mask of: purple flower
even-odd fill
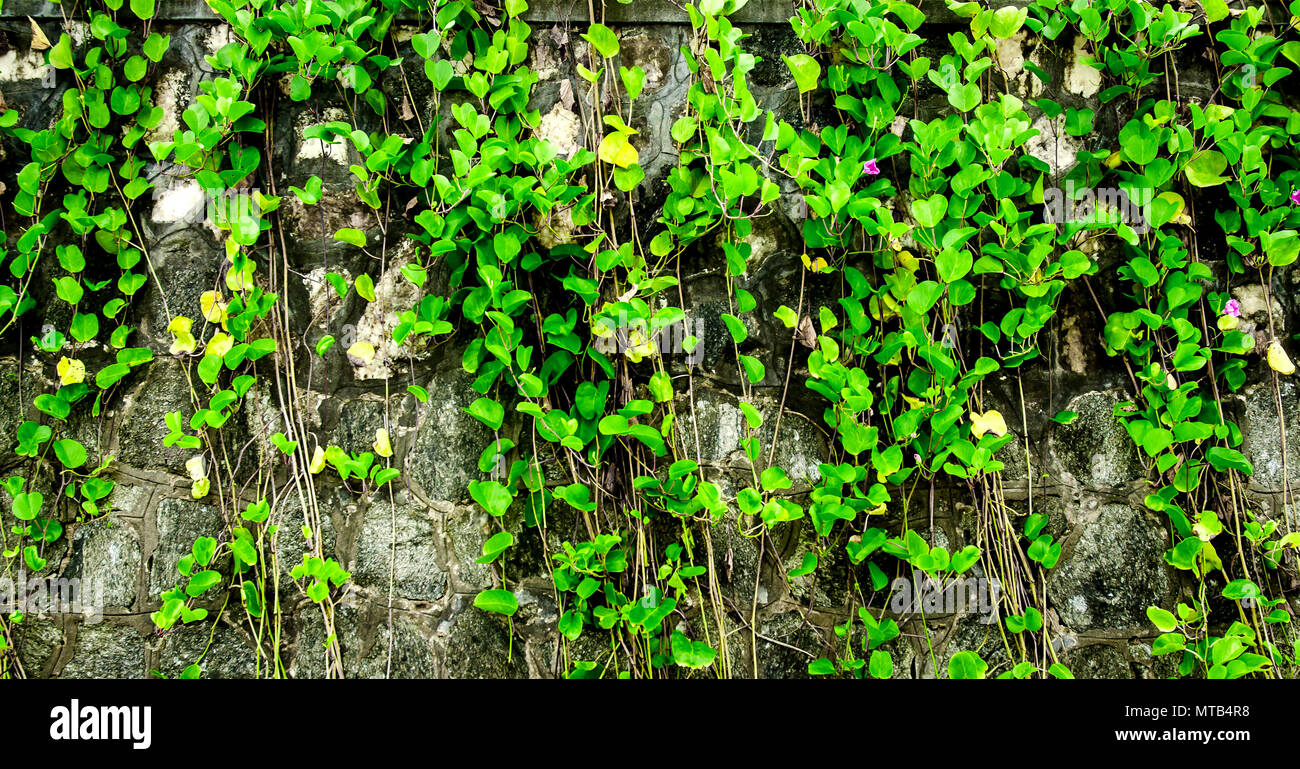
[[[1229,299],[1225,305],[1223,312],[1227,316],[1235,318],[1239,318],[1241,314],[1240,306],[1238,300],[1234,299]]]
[[[863,172],[869,175],[878,175],[880,171],[875,158],[866,161],[863,165]],[[1300,195],[1300,191],[1296,194]]]
[[[1300,205],[1300,189],[1298,189],[1290,195],[1290,199],[1294,204]]]

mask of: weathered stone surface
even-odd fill
[[[128,609],[134,605],[139,591],[137,581],[141,566],[142,554],[140,538],[132,523],[109,516],[78,527],[73,539],[74,561],[72,573],[82,580],[83,589],[89,585],[102,600],[105,607]]]
[[[360,662],[356,669],[355,677],[375,679],[401,679],[432,678],[438,675],[437,652],[426,632],[408,617],[397,616],[393,618],[391,634],[387,623],[380,627],[370,651]]]
[[[979,655],[988,666],[986,677],[993,678],[1010,668],[1011,663],[1004,644],[1002,635],[996,622],[986,622],[986,617],[968,613],[947,621],[930,623],[929,640],[937,643],[933,651],[933,661],[927,639],[923,637],[918,640],[917,663],[919,667],[919,678],[948,678],[949,661],[959,652],[972,651]],[[939,664],[937,677],[933,662]],[[949,629],[945,637],[941,635],[943,629]],[[937,645],[942,637],[942,646]]]
[[[224,527],[219,511],[214,507],[187,500],[175,499],[164,499],[157,505],[156,522],[159,543],[150,557],[148,585],[150,592],[146,599],[147,603],[156,603],[161,593],[173,588],[183,579],[177,570],[177,564],[182,557],[191,553],[194,540],[202,536],[222,538]]]
[[[492,439],[491,431],[463,410],[480,396],[469,386],[473,380],[458,369],[444,368],[428,386],[429,400],[420,407],[420,423],[406,462],[407,473],[429,499],[455,501],[470,499],[467,489],[469,481],[483,477],[476,467],[477,457]]]
[[[145,676],[147,663],[145,638],[133,627],[106,624],[82,625],[77,628],[76,639],[72,658],[59,673],[59,677],[73,679],[84,678],[107,679],[141,678]]]
[[[450,678],[478,679],[521,678],[527,675],[523,643],[512,640],[503,618],[490,615],[467,606],[438,630],[446,635],[446,654],[444,668]]]
[[[149,365],[147,376],[124,407],[126,412],[121,423],[118,440],[118,458],[123,464],[140,468],[165,471],[178,475],[186,475],[185,464],[196,452],[174,446],[164,446],[163,442],[169,431],[165,423],[166,413],[180,411],[186,426],[193,412],[189,384],[179,363],[171,360],[161,359]]]
[[[1250,388],[1245,392],[1245,415],[1240,425],[1243,435],[1243,443],[1240,449],[1253,464],[1254,470],[1250,480],[1252,488],[1280,490],[1286,481],[1295,484],[1300,481],[1300,455],[1296,454],[1300,446],[1300,400],[1293,382],[1283,380],[1279,386],[1282,419],[1279,418],[1279,407],[1271,383]],[[1283,420],[1285,424],[1285,437],[1282,430]]]
[[[694,418],[690,415],[691,400],[688,394],[678,396],[678,406],[683,414],[682,432],[685,456],[709,463],[749,466],[740,442],[747,437],[747,423],[735,397],[715,389],[697,386],[694,396]],[[822,435],[805,416],[787,409],[781,420],[778,435],[776,423],[780,393],[778,389],[773,395],[779,400],[771,400],[765,395],[754,404],[764,420],[757,432],[763,447],[761,469],[766,466],[767,457],[775,434],[779,440],[771,463],[784,469],[793,482],[813,483],[821,477],[818,466],[827,457],[827,445]],[[697,433],[699,437],[697,454],[696,437]]]
[[[1064,661],[1076,678],[1103,679],[1133,679],[1134,675],[1133,666],[1122,648],[1104,644],[1093,644],[1079,647],[1068,653]]]
[[[391,582],[394,595],[409,600],[432,601],[442,597],[446,589],[447,579],[435,542],[436,533],[433,519],[426,513],[412,506],[380,502],[371,505],[364,514],[357,543],[356,563],[353,574],[357,583],[386,594]]]
[[[1063,469],[1081,484],[1107,486],[1122,485],[1141,477],[1142,471],[1135,446],[1122,425],[1113,415],[1113,408],[1120,401],[1111,395],[1100,392],[1091,392],[1074,397],[1064,409],[1079,414],[1072,423],[1055,425],[1051,442],[1053,452]]]
[[[211,621],[182,626],[165,638],[159,654],[159,672],[173,678],[178,677],[189,665],[196,664],[202,669],[201,677],[207,679],[240,679],[257,677],[259,664],[255,652],[240,632],[220,622],[214,629]],[[273,670],[273,661],[263,658],[260,663],[262,677],[269,676]]]
[[[1162,523],[1144,513],[1124,505],[1108,504],[1100,507],[1095,519],[1083,523],[1075,541],[1067,544],[1068,551],[1049,575],[1048,594],[1066,626],[1076,632],[1093,628],[1147,628],[1146,607],[1161,605],[1172,584],[1172,577],[1162,555],[1170,544]]]
[[[14,452],[14,442],[9,437],[15,435],[25,416],[23,402],[20,398],[18,385],[19,371],[18,362],[11,358],[2,358],[0,362],[0,436],[4,436],[4,440],[0,442],[0,467],[18,458]]]
[[[59,624],[53,620],[28,617],[18,628],[15,637],[15,644],[25,675],[32,678],[48,676],[52,667],[56,661],[56,653],[63,645],[63,633]]]
[[[482,552],[482,545],[498,529],[492,525],[491,517],[477,505],[456,508],[454,512],[445,515],[442,522],[448,548],[449,564],[457,580],[466,588],[485,589],[491,586],[490,566],[476,563]],[[531,532],[526,532],[518,536],[537,536]]]
[[[796,611],[761,618],[758,628],[760,636],[756,643],[758,676],[762,678],[808,678],[808,664],[827,654],[823,643],[811,626]],[[749,632],[743,631],[732,639],[733,643],[748,642]],[[752,677],[753,671],[744,671],[744,675]]]

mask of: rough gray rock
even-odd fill
[[[391,576],[394,595],[408,600],[433,601],[443,596],[447,582],[446,573],[436,565],[441,562],[435,543],[435,522],[428,514],[410,505],[394,505],[387,502],[380,502],[371,505],[364,514],[357,544],[356,564],[353,573],[355,581],[360,585],[372,588],[383,594],[387,593]]]
[[[1162,556],[1170,544],[1162,523],[1145,513],[1123,505],[1108,504],[1101,507],[1095,519],[1084,523],[1072,548],[1049,574],[1048,593],[1064,624],[1074,631],[1102,628],[1148,630],[1147,607],[1161,604],[1174,582]]]
[[[77,630],[72,659],[60,670],[59,677],[72,679],[87,678],[99,679],[104,678],[114,679],[141,678],[146,675],[147,653],[145,638],[133,627],[106,624],[81,625]]]

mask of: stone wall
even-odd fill
[[[380,365],[353,367],[342,355],[312,369],[299,396],[321,441],[366,451],[377,428],[388,425],[403,478],[390,496],[361,497],[320,478],[326,542],[355,579],[337,617],[347,676],[365,677],[546,677],[558,671],[557,612],[536,532],[527,531],[506,562],[522,606],[512,626],[471,606],[475,594],[499,581],[476,557],[491,528],[465,490],[489,434],[462,409],[476,397],[459,365],[462,339]],[[247,677],[260,674],[247,628],[225,619],[158,635],[150,619],[162,591],[176,584],[175,563],[198,535],[222,536],[225,525],[216,506],[190,499],[185,452],[162,446],[164,412],[192,410],[181,366],[171,357],[162,300],[192,307],[217,280],[224,258],[216,233],[193,216],[205,201],[196,183],[156,166],[148,171],[157,188],[141,211],[158,278],[134,311],[140,337],[158,356],[96,420],[85,414],[73,424],[81,441],[116,459],[111,515],[79,524],[73,516],[43,575],[103,580],[104,617],[97,623],[72,614],[30,616],[18,626],[17,645],[28,677],[172,677],[201,656],[206,677]],[[1132,396],[1131,380],[1098,343],[1101,316],[1088,293],[1078,284],[1068,290],[1050,334],[1046,360],[989,384],[1018,439],[1005,450],[1007,496],[1014,506],[1051,513],[1051,532],[1064,541],[1063,557],[1048,582],[1049,626],[1063,659],[1078,677],[1153,677],[1171,674],[1166,659],[1153,660],[1147,605],[1169,606],[1186,586],[1161,558],[1170,541],[1167,525],[1141,503],[1148,489],[1140,456],[1111,411]],[[289,198],[283,222],[293,270],[283,291],[295,333],[309,345],[326,333],[380,341],[393,324],[388,311],[410,300],[394,269],[377,280],[380,302],[330,301],[320,281],[323,267],[353,275],[377,270],[364,255],[323,235],[368,222],[352,190],[345,147],[300,138],[302,130],[347,108],[323,99],[301,106],[283,99],[273,117],[278,130],[268,179],[281,192],[315,174],[326,182],[323,204],[308,211]],[[830,628],[845,619],[845,580],[784,577],[808,549],[809,533],[797,524],[776,530],[773,550],[726,524],[716,527],[713,543],[733,635],[732,670],[767,677],[799,676],[837,640]],[[663,198],[662,179],[677,158],[669,132],[690,81],[679,49],[689,30],[668,3],[638,3],[608,8],[623,41],[623,63],[646,69],[646,92],[632,116],[646,178],[640,206],[647,224]],[[722,349],[727,337],[716,317],[726,302],[716,261],[706,254],[683,268],[686,313],[707,320],[704,358],[682,403],[693,403],[698,452],[726,492],[734,475],[749,472],[736,445],[743,417],[736,405],[737,371]],[[1023,66],[1029,60],[1052,75],[1052,95],[1064,104],[1100,109],[1095,136],[1040,140],[1033,152],[1061,173],[1077,149],[1113,145],[1115,125],[1098,103],[1099,78],[1078,62],[1079,50],[1022,36],[999,47],[997,64],[1015,93],[1034,98],[1045,88]],[[573,80],[586,4],[545,3],[531,11],[543,128],[557,145],[583,143],[581,108],[566,98],[562,83]],[[65,85],[30,47],[29,12],[50,30],[62,23],[52,5],[9,1],[0,22],[0,92],[28,128],[46,124]],[[156,135],[167,136],[209,72],[203,56],[226,42],[228,31],[198,1],[163,3],[173,44],[154,83],[156,102],[168,111]],[[797,303],[801,249],[798,196],[789,188],[780,211],[756,222],[750,270],[744,284],[766,309]],[[751,79],[760,105],[798,122],[798,98],[780,55],[802,50],[789,29],[787,4],[755,0],[736,18],[752,36],[747,47],[764,58]],[[1255,471],[1251,490],[1265,514],[1283,509],[1284,464],[1271,384],[1256,381],[1224,403],[1240,420]],[[35,394],[53,387],[53,370],[23,342],[47,322],[43,306],[1,343],[0,434],[11,437]],[[797,385],[807,372],[800,353],[776,459],[805,490],[829,451],[818,399]],[[292,676],[323,675],[322,622],[316,607],[286,592],[283,653]],[[979,648],[995,667],[1000,660],[997,628],[970,614],[939,612],[929,623],[942,676],[947,654]],[[771,431],[786,376],[788,333],[774,325],[751,329],[750,352],[766,362],[768,375],[756,390]],[[934,541],[958,546],[972,539],[973,513],[963,488],[935,489],[928,526]],[[274,422],[272,392],[258,390],[232,430],[254,438],[252,451],[265,451],[266,425]],[[915,623],[895,648],[900,677],[927,677],[936,674]],[[1189,61],[1179,77],[1184,94],[1207,95],[1215,87],[1203,62]],[[952,16],[926,4],[931,13],[928,55],[939,57]],[[1293,445],[1300,445],[1300,398],[1290,384],[1281,393]],[[1278,277],[1276,321],[1291,326],[1293,277]],[[1,179],[11,188],[25,148],[6,139]],[[1264,308],[1257,294],[1239,294],[1247,322],[1260,322]],[[942,93],[922,91],[918,112],[937,115],[945,106]],[[26,469],[7,442],[0,452],[4,476]],[[556,548],[577,526],[561,515],[549,531]],[[287,533],[296,530],[294,496],[279,505]],[[814,300],[833,301],[833,283],[810,285]],[[752,605],[757,607],[757,636],[741,627]],[[412,382],[429,390],[427,404],[404,392]],[[1049,417],[1066,408],[1081,415],[1067,426]],[[1112,286],[1095,284],[1100,303],[1108,306]],[[575,659],[599,655],[599,648],[574,650]]]

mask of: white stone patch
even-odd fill
[[[1078,151],[1084,147],[1078,138],[1067,135],[1064,130],[1064,115],[1059,116],[1054,120],[1042,115],[1033,123],[1032,128],[1038,131],[1037,135],[1029,139],[1024,146],[1027,153],[1049,165],[1052,176],[1058,177],[1075,164]]]
[[[1086,599],[1081,595],[1070,596],[1069,603],[1071,608],[1074,613],[1079,616],[1084,617],[1090,616]]]
[[[38,80],[45,78],[53,71],[51,67],[45,64],[43,52],[31,50],[21,54],[14,48],[0,55],[0,81],[7,82]]]
[[[1252,319],[1257,317],[1266,321],[1269,311],[1266,295],[1261,284],[1247,284],[1234,289],[1233,295],[1239,302],[1241,315]],[[1272,307],[1274,316],[1280,316],[1281,309],[1275,300]]]
[[[663,85],[666,73],[662,71],[658,57],[651,56],[645,61],[639,63],[643,68],[645,75],[643,86],[643,92],[651,92],[658,89]],[[662,45],[662,42],[653,39],[645,35],[640,35],[627,38],[624,44],[635,44],[636,48],[652,49],[656,44]]]
[[[298,160],[313,159],[325,157],[343,166],[349,166],[349,146],[347,140],[343,137],[339,136],[328,142],[321,138],[307,139],[301,140],[297,155]],[[321,123],[326,123],[345,120],[347,116],[340,108],[329,108],[323,112]],[[299,123],[298,132],[300,136],[308,128],[317,123],[311,122],[309,115]]]
[[[214,53],[233,41],[232,30],[228,24],[223,23],[213,26],[204,38],[204,46],[210,53]]]
[[[413,242],[408,240],[390,262],[390,267],[375,284],[376,301],[368,303],[355,329],[354,339],[346,340],[349,347],[355,342],[366,342],[372,345],[376,352],[375,357],[369,362],[353,361],[355,379],[362,380],[385,379],[392,374],[391,363],[405,356],[408,351],[394,342],[392,338],[393,331],[400,322],[399,313],[410,310],[419,299],[420,291],[402,275],[400,269],[406,262],[412,250],[411,246]]]
[[[560,157],[568,159],[581,147],[581,121],[577,114],[557,103],[540,121],[536,133],[537,137],[549,141]]]
[[[85,41],[90,30],[90,25],[86,22],[74,20],[70,20],[65,25],[66,30],[72,40],[74,47],[80,47]],[[57,42],[58,38],[57,35],[51,37],[51,43]]]
[[[1082,58],[1089,55],[1084,46],[1085,39],[1081,36],[1076,36],[1071,60],[1064,73],[1064,85],[1069,92],[1088,98],[1098,93],[1101,83],[1101,72],[1094,68],[1083,63]]]
[[[181,102],[188,89],[188,74],[183,70],[170,70],[160,77],[154,91],[154,102],[162,111],[162,119],[157,126],[147,133],[147,141],[168,141],[173,138],[175,131],[179,129],[178,117],[183,111]]]
[[[352,278],[350,272],[344,267],[338,266],[328,271],[324,266],[313,268],[305,277],[304,281],[309,293],[309,301],[312,311],[312,317],[314,322],[320,319],[326,319],[330,304],[338,297],[333,287],[326,279],[327,272],[336,272],[351,286]]]
[[[1025,32],[1021,31],[1012,37],[997,40],[995,50],[995,62],[998,69],[1008,77],[1013,79],[1019,76],[1024,70],[1023,42],[1025,38]]]
[[[153,189],[154,206],[151,215],[153,220],[158,223],[194,222],[203,217],[207,201],[206,195],[198,181],[192,178],[181,179],[176,177],[164,176]]]
[[[778,250],[780,243],[775,231],[776,227],[766,226],[760,226],[754,228],[744,241],[750,245],[751,249],[750,258],[759,264],[770,255]]]

